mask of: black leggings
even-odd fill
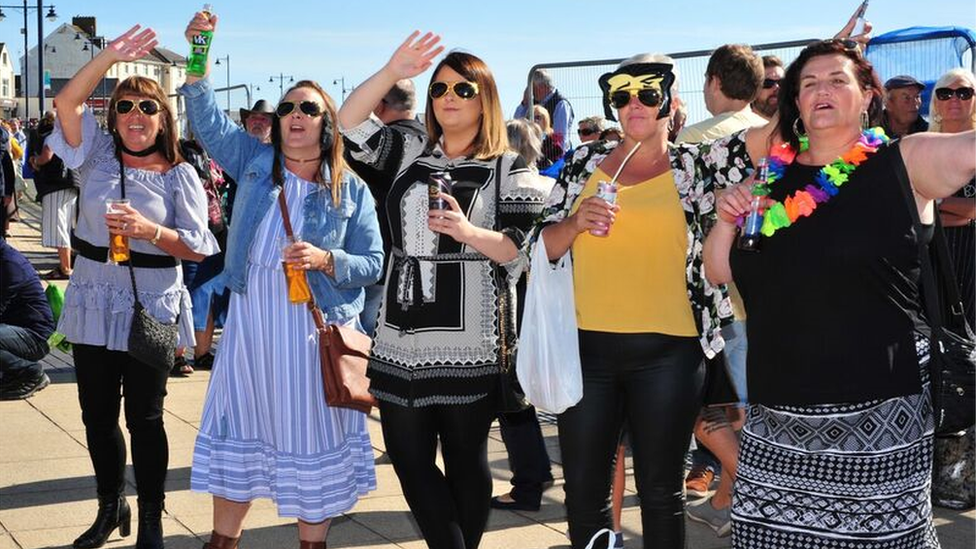
[[[477,549],[485,529],[489,513],[492,482],[487,456],[488,432],[496,412],[493,398],[485,398],[475,403],[463,405],[438,405],[416,408],[409,408],[385,402],[380,403],[383,433],[387,451],[401,484],[404,495],[430,549]],[[445,469],[443,474],[434,462],[439,438]]]
[[[641,508],[644,548],[684,548],[683,463],[700,406],[703,379],[702,350],[697,337],[679,337],[656,334],[626,334],[580,331],[580,349],[583,378],[583,397],[580,403],[559,416],[558,429],[565,479],[566,501],[572,548],[582,549],[599,529],[611,527],[609,496],[618,441],[624,419],[629,424],[636,482]]]
[[[90,456],[95,470],[98,495],[105,499],[123,493],[126,450],[119,424],[120,405],[124,394],[126,426],[130,434],[133,465],[139,501],[162,502],[164,498],[164,486],[168,465],[168,443],[163,422],[163,404],[169,372],[161,372],[132,358],[126,352],[112,351],[100,346],[73,344],[73,354],[80,402]]]

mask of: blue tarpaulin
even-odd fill
[[[899,75],[910,75],[926,85],[923,95],[921,113],[927,115],[929,100],[935,81],[949,69],[960,67],[973,68],[973,53],[976,48],[976,32],[969,28],[948,26],[946,27],[912,27],[886,33],[870,39],[865,56],[871,61],[883,82],[892,77]]]

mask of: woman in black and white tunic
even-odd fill
[[[496,412],[495,391],[498,381],[498,292],[511,292],[524,266],[517,250],[549,190],[528,172],[521,158],[507,150],[506,131],[494,80],[487,66],[474,55],[452,51],[435,67],[426,105],[428,136],[418,138],[391,131],[369,114],[396,81],[423,73],[442,50],[438,36],[413,34],[397,50],[389,62],[349,96],[339,113],[340,126],[354,157],[388,175],[389,195],[379,210],[390,222],[393,250],[368,373],[372,392],[380,401],[385,443],[407,499],[429,547],[473,549],[478,545],[488,517],[491,483],[486,447],[488,430]],[[450,209],[428,211],[428,175],[447,171],[453,180],[452,195],[440,194]],[[434,461],[439,440],[448,475],[441,474]],[[500,268],[507,283],[498,288],[492,271]],[[391,152],[403,159],[396,165],[390,165]]]

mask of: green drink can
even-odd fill
[[[203,31],[192,38],[191,49],[187,62],[187,74],[196,77],[202,77],[206,75],[208,54],[213,35],[213,31]],[[208,18],[213,12],[212,4],[204,4],[202,11]]]

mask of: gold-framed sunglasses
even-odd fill
[[[429,87],[429,93],[434,99],[438,99],[444,96],[449,92],[451,92],[460,99],[469,100],[477,96],[479,92],[478,84],[474,82],[462,81],[451,83],[439,81],[434,81]]]
[[[119,114],[126,114],[131,113],[135,107],[144,114],[150,116],[157,114],[161,108],[155,100],[147,99],[136,101],[125,99],[121,99],[116,102],[115,107],[115,111]]]
[[[314,101],[304,100],[299,102],[289,101],[282,101],[276,108],[276,115],[279,117],[285,117],[292,113],[296,107],[304,114],[310,117],[316,117],[322,115],[324,111],[322,106]]]

